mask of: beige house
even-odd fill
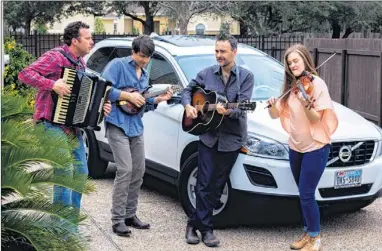
[[[240,26],[238,22],[229,17],[218,16],[207,14],[201,14],[203,15],[194,16],[190,21],[187,28],[188,34],[198,34],[213,35],[218,34],[221,25],[225,23],[229,25],[231,35],[236,35],[240,34]],[[143,27],[141,22],[134,20],[129,17],[122,16],[118,16],[114,13],[110,13],[110,14],[100,17],[104,26],[106,34],[143,34]],[[66,25],[73,21],[80,20],[90,25],[90,31],[94,33],[95,23],[95,17],[92,15],[77,14],[69,18],[63,19],[59,22],[54,23],[48,30],[48,33],[62,33]],[[161,35],[167,33],[175,34],[179,32],[175,21],[170,19],[159,12],[154,18],[154,32]],[[137,16],[145,21],[145,16],[143,10],[140,12],[136,12]]]
[[[70,23],[76,21],[82,21],[86,23],[90,26],[90,31],[92,32],[94,31],[95,23],[95,17],[92,15],[76,14],[78,15],[74,15],[68,18],[63,18],[62,17],[61,22],[54,22],[52,26],[48,26],[48,33],[63,33],[65,27]]]

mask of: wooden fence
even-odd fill
[[[328,86],[332,99],[342,104],[355,111],[367,119],[382,127],[382,39],[305,39],[305,44],[312,52],[316,67],[336,52],[335,56],[322,66],[318,71],[320,76],[324,79]]]
[[[239,43],[243,43],[254,47],[261,50],[279,60],[282,61],[285,49],[291,45],[295,43],[303,43],[304,39],[304,35],[294,36],[266,36],[263,35],[254,37],[242,36],[235,36]],[[10,36],[14,38],[18,43],[22,44],[27,51],[36,57],[38,57],[47,51],[57,46],[62,44],[62,38],[63,34],[39,34],[35,32],[31,34],[15,33],[9,33],[5,36]],[[93,34],[93,39],[95,43],[107,38],[112,37],[124,37],[133,36],[130,34]]]

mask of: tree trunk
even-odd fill
[[[28,20],[27,22],[26,20],[25,27],[25,33],[26,35],[30,35],[31,29],[31,24],[32,20]]]
[[[331,22],[332,30],[333,28],[332,38],[340,38],[341,27],[340,26],[338,20],[332,20]]]
[[[248,34],[248,28],[246,24],[241,19],[239,23],[240,25],[240,35],[243,36],[247,36]]]
[[[145,10],[146,20],[142,25],[144,26],[144,30],[143,33],[147,35],[150,35],[153,31],[154,33],[154,17],[150,9],[150,2],[141,1],[140,4],[144,9]]]
[[[144,27],[144,34],[149,35],[153,32],[154,32],[154,23],[153,16],[146,16],[146,20],[144,24],[143,23]]]
[[[183,19],[179,20],[179,26],[180,34],[183,35],[188,35],[188,29],[187,31],[188,22],[189,20],[188,20]]]
[[[349,28],[346,28],[345,33],[342,37],[343,38],[348,38],[350,34],[354,32],[354,31],[351,27],[347,27]]]

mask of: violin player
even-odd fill
[[[291,249],[306,251],[317,251],[322,249],[320,234],[320,214],[317,202],[315,198],[315,191],[327,163],[331,144],[331,136],[338,127],[338,120],[328,90],[326,83],[318,75],[313,64],[312,58],[307,48],[300,44],[296,44],[287,49],[284,58],[285,74],[282,95],[277,99],[273,97],[266,101],[269,107],[268,112],[272,119],[280,118],[283,129],[289,134],[288,145],[289,143],[289,160],[292,173],[298,187],[304,227],[304,236],[290,245]]]

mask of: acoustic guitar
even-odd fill
[[[167,92],[170,88],[173,90],[174,94],[179,92],[182,91],[182,87],[178,85],[171,85],[164,90],[149,92],[149,90],[151,86],[147,88],[140,91],[135,88],[126,88],[121,90],[127,92],[132,93],[137,92],[141,94],[145,99],[146,100],[149,98],[158,96]],[[128,101],[117,101],[116,104],[123,112],[129,115],[133,115],[138,114],[144,110],[145,110],[146,104],[140,107],[138,107],[134,104]]]
[[[228,103],[227,99],[223,96],[213,91],[207,91],[199,87],[196,87],[192,95],[192,106],[196,108],[198,114],[196,118],[194,119],[186,117],[186,112],[184,112],[182,122],[182,127],[183,131],[187,132],[194,135],[201,135],[209,130],[218,128],[221,124],[224,118],[224,115],[220,114],[216,111],[216,104],[220,102],[227,109],[231,109],[238,108],[245,111],[254,111],[256,107],[256,102],[247,101],[239,103]]]

